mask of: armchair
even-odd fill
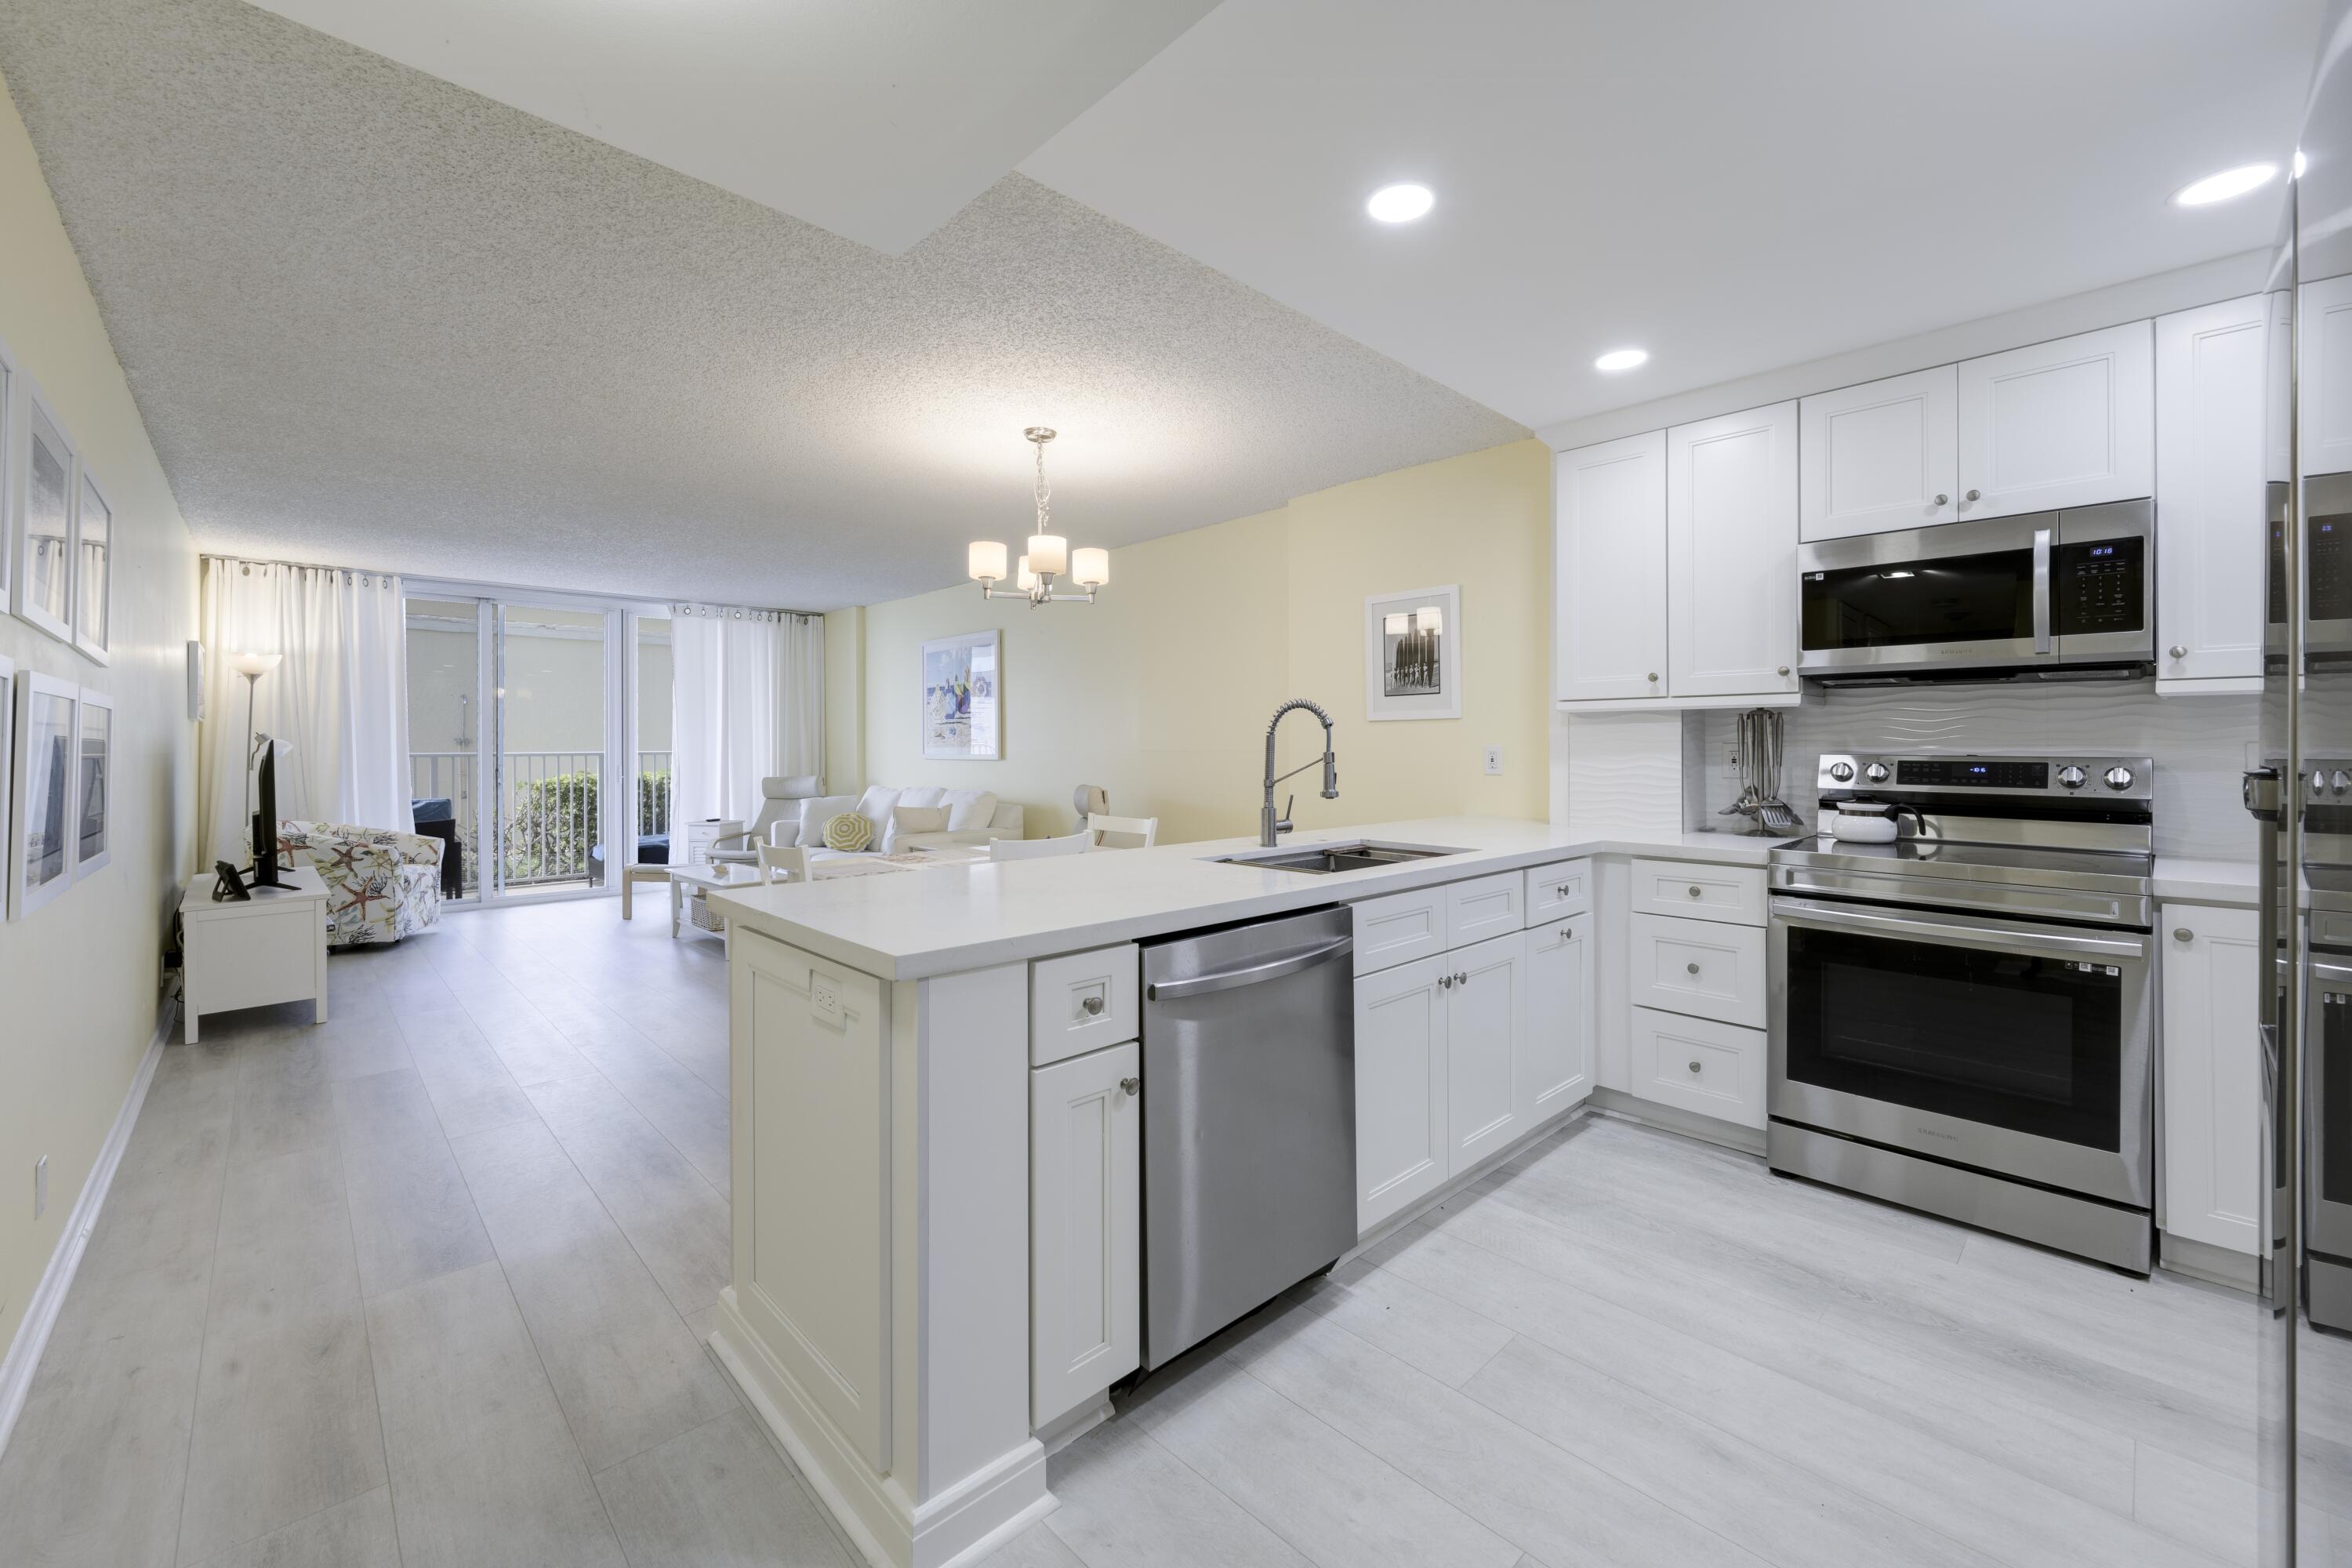
[[[278,853],[298,857],[318,872],[329,891],[330,948],[391,942],[436,925],[441,900],[440,879],[443,845],[436,838],[339,824],[281,820],[278,828]]]
[[[755,866],[760,863],[759,847],[766,843],[789,847],[797,842],[802,801],[823,795],[823,781],[816,775],[792,775],[762,778],[761,805],[745,832],[713,840],[708,854],[713,863]],[[783,829],[782,837],[771,832],[780,824]]]

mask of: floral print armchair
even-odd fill
[[[390,942],[436,925],[440,906],[439,868],[444,847],[439,840],[416,835],[338,824],[283,820],[279,825],[279,852],[313,867],[329,890],[330,948]]]

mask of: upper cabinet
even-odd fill
[[[2308,282],[2302,287],[2300,363],[2294,367],[2300,423],[2301,467],[2305,474],[2330,474],[2352,470],[2352,274]]]
[[[1947,365],[1804,398],[1800,405],[1801,474],[1800,538],[1809,542],[1859,534],[1906,530],[1958,521],[1957,366]]]
[[[1666,434],[1668,689],[1676,699],[1790,694],[1798,692],[1798,404],[1789,402],[1670,429]]]
[[[2154,353],[2151,323],[2139,321],[1963,362],[1957,365],[1958,519],[1971,521],[2149,497],[2154,493]]]
[[[2155,323],[2157,361],[2158,678],[2168,693],[2260,689],[2263,642],[2265,412],[2263,385],[2271,337],[2266,297],[2257,295],[2160,317]]]
[[[1556,697],[1562,701],[1664,699],[1667,659],[1666,432],[1659,431],[1559,454],[1556,464],[1555,622]]]

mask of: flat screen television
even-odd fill
[[[265,736],[258,738],[258,759],[256,771],[256,809],[251,827],[251,841],[254,847],[255,868],[252,887],[277,887],[282,885],[276,828],[278,822],[275,763],[282,743]]]

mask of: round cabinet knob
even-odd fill
[[[1130,1097],[1139,1095],[1141,1088],[1140,1079],[1137,1078],[1127,1078],[1120,1080],[1120,1088]]]
[[[2069,790],[2080,789],[2087,779],[2084,770],[2076,765],[2069,764],[2060,768],[2057,775],[2058,781],[2063,787]]]
[[[1696,963],[1688,963],[1686,966],[1687,973],[1695,977],[1700,971],[1700,966]]]
[[[2187,652],[2185,646],[2181,645],[2172,645],[2168,650],[2169,657],[2177,661],[2185,658]]]
[[[1657,672],[1649,672],[1647,676],[1647,680],[1653,683],[1656,682],[1660,678]]]
[[[1854,769],[1849,762],[1839,761],[1831,764],[1828,770],[1830,776],[1835,781],[1841,784],[1849,782],[1854,777]]]
[[[1695,899],[1702,897],[1702,888],[1696,885],[1692,885],[1687,889],[1688,896]]]
[[[1890,777],[1890,770],[1882,763],[1873,763],[1864,769],[1864,776],[1867,781],[1874,784],[1883,784]]]
[[[1098,995],[1087,995],[1082,999],[1080,1005],[1083,1013],[1089,1016],[1098,1016],[1102,1013],[1104,1005],[1103,998]]]
[[[2103,777],[2105,783],[2110,790],[2119,792],[2130,788],[2135,776],[2127,767],[2115,766],[2106,771]]]
[[[2172,934],[2177,942],[2187,942],[2192,940],[2193,933],[2189,928],[2177,928]]]
[[[1980,499],[1981,493],[1979,489],[1970,489],[1965,492],[1964,500],[1972,502]]]
[[[1790,667],[1785,665],[1778,667],[1778,674],[1782,678],[1788,677],[1790,673]]]
[[[1934,505],[1939,509],[1948,504],[1949,498],[1948,493],[1937,493],[1934,499]]]
[[[1701,1062],[1696,1058],[1687,1063],[1688,1070],[1695,1074],[1698,1073],[1702,1070]]]
[[[1461,973],[1457,972],[1454,977],[1456,985],[1466,985],[1468,978],[1466,973]]]

